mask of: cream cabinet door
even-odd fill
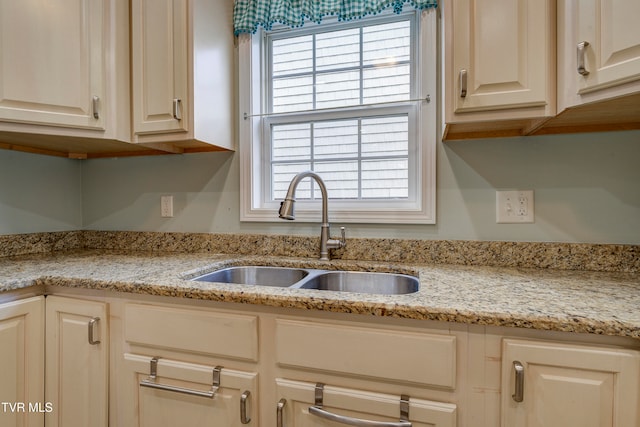
[[[0,92],[0,121],[40,124],[79,128],[104,129],[103,103],[105,98],[104,20],[105,12],[105,0],[72,0],[61,2],[34,0],[0,0]]]
[[[35,297],[18,301],[0,304],[0,373],[0,401],[2,405],[0,409],[0,426],[15,426],[32,427],[44,425],[44,413],[53,408],[44,401],[44,297]]]
[[[640,27],[637,22],[640,17],[640,2],[636,0],[581,0],[573,2],[578,21],[576,50],[578,62],[574,76],[578,79],[578,93],[584,93],[640,79]],[[578,72],[578,65],[583,65],[584,69]]]
[[[563,110],[570,107],[610,100],[617,102],[627,96],[640,93],[640,28],[637,24],[637,18],[640,14],[640,3],[636,0],[558,0],[558,96],[559,109]],[[611,104],[605,109],[596,112],[610,122],[620,122],[620,113],[629,116],[626,122],[637,122],[637,102],[631,98],[630,103]],[[636,114],[630,113],[635,108]]]
[[[445,78],[447,123],[478,120],[477,115],[467,113],[494,112],[487,119],[499,119],[503,113],[526,108],[537,108],[536,112],[527,111],[526,115],[549,116],[555,113],[555,12],[552,1],[546,0],[451,0],[444,2],[445,28]]]
[[[637,427],[640,421],[638,404],[640,400],[640,352],[629,350],[504,339],[503,344],[502,387],[502,425],[512,427],[565,427],[569,426],[592,427]]]
[[[46,384],[45,397],[53,406],[53,411],[46,414],[46,423],[48,427],[95,427],[108,425],[108,360],[109,342],[107,305],[103,303],[55,296],[48,296],[46,300],[46,322],[47,326],[46,345],[47,350],[46,363]]]
[[[401,417],[416,427],[456,427],[456,405],[452,404],[409,398],[408,414],[405,418],[401,414],[401,396],[396,396],[380,393],[336,387],[325,385],[322,390],[322,403],[320,411],[309,408],[314,407],[318,408],[316,400],[316,384],[276,378],[278,402],[275,411],[277,427],[332,427],[340,425],[376,425],[371,422],[385,422],[402,424]]]
[[[151,377],[152,372],[151,363],[154,358],[126,353],[124,357],[125,370],[120,376],[128,393],[122,401],[127,403],[127,426],[168,427],[179,426],[183,427],[216,426],[232,427],[244,425],[258,426],[256,414],[258,405],[256,398],[257,390],[257,374],[220,368],[217,383],[214,371],[216,367],[195,364],[161,358],[157,359],[155,377]]]
[[[186,131],[189,122],[188,75],[188,0],[133,0],[131,4],[132,16],[131,26],[132,50],[133,134],[148,134]]]

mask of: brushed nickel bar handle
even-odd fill
[[[277,405],[277,415],[276,426],[279,427],[283,427],[283,410],[286,404],[286,399],[282,398],[283,399],[280,399]]]
[[[251,418],[247,416],[247,401],[250,396],[250,391],[246,390],[248,391],[243,392],[240,398],[240,416],[241,422],[242,424],[246,424],[250,423],[251,419]]]
[[[389,422],[368,420],[340,415],[322,409],[323,403],[324,383],[317,383],[314,392],[314,405],[308,408],[309,413],[324,419],[338,423],[356,427],[412,427],[412,423],[408,421],[409,413],[409,401],[410,397],[406,395],[401,395],[400,408],[400,422]]]
[[[203,391],[192,389],[176,386],[153,382],[153,381],[148,379],[144,379],[140,381],[140,386],[145,387],[167,391],[175,392],[202,397],[213,398],[217,391],[217,387],[212,387],[212,390],[208,391]]]
[[[515,372],[515,393],[511,396],[515,402],[523,402],[524,398],[524,367],[521,362],[517,361],[513,361],[513,365]]]
[[[315,406],[310,406],[308,409],[309,413],[311,414],[330,421],[355,427],[412,427],[412,423],[408,421],[390,422],[368,420],[344,416],[330,412]]]
[[[182,118],[181,109],[181,99],[177,98],[173,100],[173,115],[174,119],[179,120],[183,119]]]
[[[100,118],[100,109],[99,111],[100,103],[100,98],[97,96],[93,96],[92,101],[93,118],[97,120],[98,119]]]
[[[577,71],[579,75],[585,76],[589,75],[589,71],[586,69],[585,62],[585,49],[589,46],[589,42],[583,41],[577,44]]]
[[[95,345],[100,344],[101,340],[95,340],[94,333],[94,328],[96,324],[96,323],[100,321],[100,317],[93,317],[88,323],[88,341],[90,345]]]
[[[462,69],[459,73],[459,77],[460,97],[464,99],[467,95],[467,71],[466,69]]]
[[[159,358],[155,357],[150,360],[150,370],[149,377],[140,381],[139,386],[144,387],[180,393],[201,397],[214,398],[214,397],[220,386],[220,375],[222,368],[221,366],[217,366],[212,370],[213,377],[211,390],[205,391],[198,390],[177,386],[160,383],[156,382],[157,376],[157,366]]]

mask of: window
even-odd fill
[[[396,14],[391,13],[349,22],[311,24],[299,29],[278,29],[240,38],[240,102],[241,186],[252,190],[242,197],[241,208],[243,221],[278,221],[277,210],[293,177],[301,171],[312,170],[322,177],[328,189],[331,220],[345,222],[435,223],[435,105],[427,100],[435,91],[435,20],[433,11]],[[308,179],[299,184],[296,194],[296,217],[300,220],[318,221],[320,193],[314,180]]]

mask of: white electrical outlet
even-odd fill
[[[161,217],[172,217],[174,216],[173,211],[173,196],[171,195],[167,195],[165,196],[161,196]]]
[[[534,194],[533,190],[515,190],[513,191],[496,191],[496,223],[534,223]]]

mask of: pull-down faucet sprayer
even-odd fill
[[[342,236],[340,240],[330,238],[330,227],[328,221],[328,199],[326,186],[320,176],[311,171],[306,171],[298,174],[293,178],[289,186],[285,199],[281,203],[279,211],[279,217],[283,219],[291,220],[295,219],[294,209],[295,193],[297,187],[301,180],[307,177],[311,177],[317,182],[322,194],[322,219],[320,241],[320,260],[329,260],[329,249],[334,249],[346,247],[345,227],[341,227]]]

